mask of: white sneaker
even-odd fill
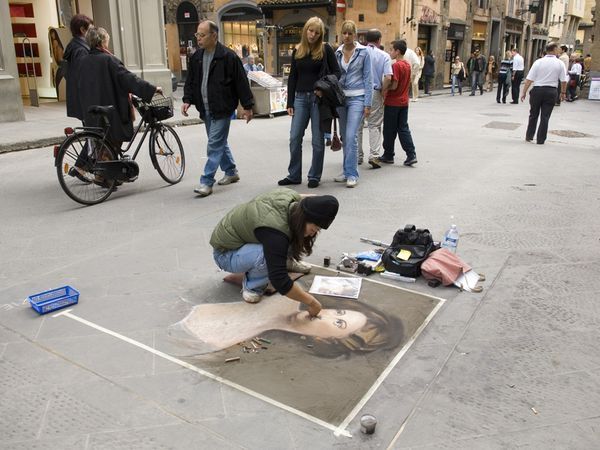
[[[353,188],[358,184],[358,180],[355,178],[349,177],[346,182],[346,187],[349,188]]]
[[[240,179],[239,175],[236,172],[235,174],[230,176],[226,174],[223,178],[218,181],[218,185],[227,185],[238,182]]]
[[[341,174],[335,177],[334,180],[336,182],[338,182],[342,183],[347,181],[346,177],[342,172]]]
[[[286,267],[289,273],[290,272],[291,272],[307,274],[311,271],[312,267],[308,264],[301,261],[297,261],[291,258],[288,258],[286,263]]]
[[[242,289],[242,296],[244,300],[248,303],[257,303],[261,301],[263,296],[263,295],[257,292],[247,289]]]
[[[201,184],[193,190],[195,193],[202,197],[206,197],[212,194],[212,187],[204,184]]]

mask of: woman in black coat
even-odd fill
[[[88,55],[90,49],[85,40],[85,34],[92,24],[92,20],[88,17],[81,14],[73,16],[70,22],[70,29],[73,37],[66,47],[63,56],[63,60],[60,64],[59,69],[60,74],[66,79],[66,102],[67,116],[77,118],[83,121],[83,113],[80,108],[77,89],[78,85],[78,79],[79,65],[82,58]],[[58,83],[56,83],[57,88],[58,90]]]
[[[108,34],[102,29],[90,27],[86,35],[86,40],[90,48],[90,53],[81,60],[78,87],[79,99],[86,126],[101,126],[101,118],[88,113],[89,107],[96,105],[105,106],[112,105],[116,108],[109,117],[110,123],[109,138],[118,145],[124,141],[129,141],[133,136],[133,124],[129,94],[131,93],[141,97],[144,102],[150,102],[155,93],[162,93],[162,89],[153,85],[131,73],[124,67],[123,63],[107,50],[107,43]]]
[[[435,59],[431,50],[430,50],[424,60],[423,75],[425,77],[424,84],[424,91],[426,95],[431,95],[430,89],[435,73]]]

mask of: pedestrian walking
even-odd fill
[[[561,53],[559,57],[559,60],[564,64],[565,70],[567,73],[569,72],[570,60],[568,53],[568,48],[565,44],[560,46]],[[560,95],[560,80],[557,80],[557,95],[556,102],[555,106],[560,106],[561,102]],[[567,98],[568,100],[568,96],[567,94]]]
[[[343,145],[343,172],[333,179],[337,182],[345,182],[348,188],[353,188],[357,185],[359,176],[358,167],[357,134],[363,115],[369,118],[372,102],[372,71],[369,51],[355,40],[357,33],[356,24],[350,20],[346,20],[341,25],[342,44],[336,51],[336,57],[341,70],[340,82],[346,97],[346,105],[338,108],[338,113]]]
[[[419,83],[422,73],[424,66],[424,56],[423,52],[420,47],[416,47],[415,53],[419,60],[419,64],[418,69],[411,72],[412,99],[412,101],[417,101],[419,93]],[[413,69],[411,66],[411,70]]]
[[[279,188],[263,194],[250,201],[239,205],[230,210],[217,225],[211,235],[210,244],[213,248],[213,257],[219,268],[230,273],[243,273],[242,292],[242,299],[250,304],[260,302],[269,282],[281,294],[306,305],[311,316],[317,316],[322,307],[319,301],[290,278],[288,271],[306,273],[312,268],[299,260],[304,255],[310,255],[316,238],[320,231],[329,227],[337,215],[339,204],[336,198],[330,195],[316,196],[302,196],[293,190],[285,188]]]
[[[486,92],[493,92],[493,83],[496,76],[497,64],[493,55],[490,55],[487,63],[486,78]]]
[[[454,61],[451,67],[451,95],[454,96],[455,94],[455,87],[459,88],[458,89],[459,95],[462,95],[462,83],[465,79],[466,72],[464,64],[461,60],[459,56],[456,56]]]
[[[409,64],[411,68],[411,83],[414,83],[417,75],[419,75],[419,80],[421,77],[422,71],[424,67],[424,58],[422,54],[420,58],[416,53],[416,52],[409,48],[407,48],[404,58]],[[416,96],[413,95],[412,101],[418,101],[418,96],[419,92],[418,85],[418,79],[417,84]]]
[[[511,81],[512,99],[512,104],[517,104],[519,100],[520,86],[524,76],[524,59],[519,53],[517,48],[513,48],[511,51],[512,57],[512,77]]]
[[[304,25],[300,42],[293,51],[288,82],[287,113],[292,117],[289,142],[290,160],[288,167],[288,175],[277,182],[281,186],[300,184],[302,180],[302,141],[310,119],[311,124],[312,146],[312,160],[308,175],[308,188],[316,188],[320,183],[323,167],[325,143],[324,131],[321,126],[319,110],[314,91],[314,84],[326,74],[334,74],[339,80],[340,74],[340,69],[333,49],[323,41],[325,30],[324,22],[319,17],[312,17]]]
[[[467,62],[467,66],[469,74],[471,81],[471,92],[470,96],[474,96],[478,87],[480,91],[480,95],[483,95],[483,75],[486,70],[486,64],[485,57],[479,53],[480,51],[477,47],[471,57]]]
[[[393,73],[390,87],[385,93],[385,98],[383,134],[384,135],[383,146],[384,151],[379,161],[388,164],[393,164],[395,155],[395,140],[398,136],[401,145],[407,156],[404,165],[411,166],[417,163],[416,151],[412,138],[408,123],[408,107],[409,103],[408,92],[411,85],[410,66],[404,58],[407,47],[406,40],[392,41],[391,56],[395,61],[392,67]]]
[[[433,80],[435,73],[435,60],[432,49],[431,51],[430,49],[424,59],[423,74],[425,78],[424,83],[424,91],[425,95],[432,95],[431,90],[433,86]]]
[[[182,114],[188,117],[188,108],[194,104],[204,122],[208,139],[207,146],[207,159],[199,186],[194,189],[195,193],[202,197],[212,195],[216,172],[219,167],[226,174],[218,181],[218,185],[227,185],[237,182],[240,178],[228,141],[231,117],[240,102],[244,109],[243,116],[247,123],[252,119],[254,100],[242,62],[235,52],[218,42],[218,27],[213,21],[205,20],[198,25],[196,36],[199,48],[191,57],[182,100]]]
[[[579,61],[579,58],[576,57],[569,71],[569,78],[567,94],[567,101],[571,102],[577,99],[577,90],[582,72],[583,68]]]
[[[546,56],[535,61],[528,73],[520,101],[524,101],[529,87],[533,84],[530,96],[530,109],[529,120],[525,138],[529,142],[533,140],[537,128],[537,144],[544,144],[547,136],[548,122],[555,104],[556,94],[556,81],[558,78],[561,82],[561,100],[565,98],[567,83],[567,78],[563,63],[557,58],[558,44],[551,42],[546,47]],[[539,127],[537,124],[539,117],[540,118]]]
[[[382,148],[382,129],[384,109],[382,91],[383,85],[391,79],[392,72],[390,55],[386,52],[380,49],[382,34],[378,29],[371,29],[366,34],[367,48],[370,54],[373,84],[373,91],[371,111],[368,118],[364,119],[367,123],[369,134],[369,153],[368,162],[372,168],[376,169],[381,167],[378,161]],[[363,133],[363,127],[359,125],[358,136],[358,163],[360,164],[363,159],[362,141]]]
[[[82,14],[78,14],[73,16],[70,22],[70,30],[73,37],[68,44],[65,49],[63,57],[63,75],[66,79],[66,104],[67,116],[77,118],[83,121],[83,112],[80,108],[79,96],[77,87],[79,80],[79,66],[82,58],[88,54],[90,49],[85,39],[85,35],[90,26],[93,24],[92,19]]]
[[[512,74],[512,64],[511,53],[507,51],[504,58],[500,63],[500,67],[498,73],[497,102],[498,103],[503,102],[501,103],[506,103],[506,99],[508,95],[510,89],[510,85]]]

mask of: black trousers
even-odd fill
[[[424,75],[424,92],[425,94],[429,94],[433,79],[433,75]]]
[[[524,71],[520,70],[516,70],[518,71],[514,71],[514,78],[512,81],[512,100],[514,103],[518,103],[519,99],[520,91],[520,87],[522,80],[524,76]]]
[[[546,141],[549,120],[556,101],[556,88],[549,86],[543,86],[541,87],[535,87],[531,90],[530,97],[530,109],[529,120],[526,135],[526,140],[533,140],[537,128],[537,143],[542,144]],[[539,126],[536,125],[540,116]]]
[[[502,100],[503,103],[506,103],[506,97],[508,96],[508,92],[509,86],[507,78],[507,74],[498,74],[497,101],[498,103]]]
[[[403,107],[384,105],[383,133],[383,153],[382,158],[388,160],[393,160],[395,155],[395,140],[398,136],[401,145],[407,156],[407,159],[415,158],[416,154],[415,147],[412,138],[408,123],[408,106]]]

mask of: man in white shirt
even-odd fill
[[[546,47],[546,55],[542,58],[536,60],[530,69],[526,79],[521,99],[524,102],[529,86],[534,85],[530,95],[530,109],[529,120],[526,135],[526,141],[531,142],[537,129],[537,144],[544,144],[547,134],[548,124],[556,99],[556,79],[560,80],[561,84],[560,90],[561,100],[565,98],[567,78],[563,63],[557,58],[558,46],[555,42],[550,42]],[[538,117],[540,117],[539,127],[537,127]]]
[[[371,58],[373,89],[373,93],[371,111],[369,117],[362,119],[367,121],[369,133],[369,143],[370,151],[368,162],[374,170],[381,167],[379,160],[380,153],[382,149],[382,129],[384,108],[382,90],[386,85],[390,83],[392,74],[391,59],[390,55],[386,52],[380,49],[382,34],[378,29],[370,29],[366,34],[367,48]],[[363,133],[363,126],[360,125],[358,135],[359,151],[358,160],[363,161],[362,137]]]
[[[522,56],[521,56],[516,48],[511,49],[513,65],[512,66],[512,81],[511,85],[512,95],[512,104],[517,104],[519,99],[520,85],[523,79],[524,75],[524,60]]]
[[[580,62],[579,58],[576,57],[570,70],[568,71],[569,75],[569,83],[567,95],[567,101],[571,102],[578,98],[576,94],[577,93],[577,89],[582,71],[582,66]]]
[[[407,48],[403,59],[407,61],[411,67],[411,85],[414,84],[416,75],[421,73],[422,68],[421,67],[421,60],[417,54],[411,49]],[[416,97],[415,100],[416,102]]]

